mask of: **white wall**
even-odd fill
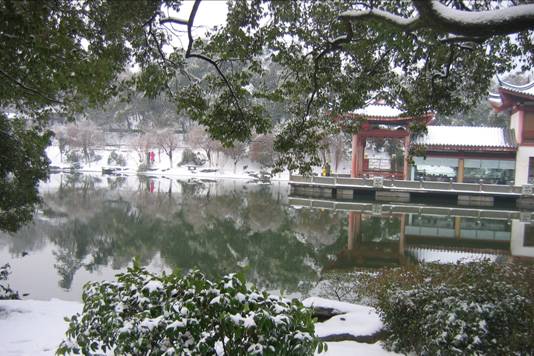
[[[516,111],[510,118],[510,128],[513,129],[513,130],[515,134],[516,142],[520,143],[521,141],[519,126],[520,126],[519,119],[519,111]]]
[[[534,247],[529,247],[523,246],[524,242],[524,235],[525,227],[526,223],[518,220],[512,220],[511,235],[512,236],[511,241],[511,252],[512,256],[519,256],[534,257]]]
[[[516,160],[515,183],[515,185],[521,185],[528,184],[528,180],[529,160],[530,157],[534,157],[534,147],[530,146],[520,146],[517,151]]]

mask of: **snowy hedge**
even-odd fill
[[[156,276],[135,265],[126,273],[119,274],[117,282],[95,282],[85,285],[83,297],[84,307],[82,314],[71,317],[66,339],[62,342],[58,350],[59,354],[71,353],[94,354],[113,350],[115,354],[149,354],[153,355],[200,354],[235,355],[260,354],[311,355],[320,343],[314,336],[314,327],[311,312],[295,300],[290,302],[246,286],[243,280],[235,274],[229,275],[214,283],[206,279],[202,273],[194,270],[182,278],[177,272],[169,275]]]
[[[532,332],[534,328],[534,317],[532,267],[507,264],[500,265],[488,262],[474,262],[465,264],[447,265],[431,264],[387,271],[375,279],[374,288],[378,297],[377,305],[385,326],[390,335],[387,341],[387,346],[395,351],[434,355],[469,354],[528,354],[534,350],[534,340]]]

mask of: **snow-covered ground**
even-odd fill
[[[68,325],[63,318],[82,311],[82,304],[78,302],[63,301],[56,299],[48,301],[24,300],[0,300],[0,355],[53,355],[56,349],[63,337]]]
[[[139,168],[141,164],[145,163],[144,157],[142,161],[137,151],[125,147],[120,149],[111,147],[106,147],[99,149],[94,149],[95,155],[101,157],[98,160],[87,163],[82,159],[80,163],[80,167],[75,171],[88,173],[93,172],[101,173],[103,169],[112,168],[120,169],[121,174],[131,175],[138,174],[153,176],[182,177],[187,178],[236,179],[251,179],[262,170],[259,165],[245,158],[239,162],[235,167],[231,159],[221,154],[215,157],[211,166],[207,163],[199,167],[194,167],[190,165],[186,165],[178,166],[182,156],[183,149],[178,149],[173,152],[173,163],[171,166],[169,158],[165,153],[154,150],[154,161],[146,171],[140,172]],[[50,165],[55,168],[64,169],[69,169],[72,165],[65,157],[60,154],[59,147],[55,145],[51,145],[46,150],[47,155],[51,162]],[[125,159],[126,165],[121,167],[108,163],[109,156],[113,152],[119,154]],[[289,179],[289,173],[286,171],[272,177],[271,180],[280,180],[284,181]]]
[[[61,341],[68,326],[64,318],[80,312],[83,308],[81,303],[53,299],[49,301],[21,300],[0,300],[0,355],[53,355],[57,347]],[[305,305],[315,305],[335,309],[340,312],[347,312],[324,322],[316,324],[316,331],[319,336],[348,333],[355,336],[373,334],[383,326],[373,308],[332,301],[320,298],[310,298],[305,301]],[[378,356],[396,354],[384,350],[380,343],[370,344],[351,341],[341,341],[339,342],[328,342],[328,351],[320,355],[355,355]]]

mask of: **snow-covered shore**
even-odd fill
[[[64,318],[82,311],[82,303],[53,299],[49,301],[23,300],[0,300],[0,343],[1,347],[0,354],[5,355],[53,355],[57,347],[63,338],[68,325]],[[323,337],[327,335],[348,334],[355,336],[363,336],[375,333],[383,327],[376,312],[373,308],[319,298],[308,298],[303,304],[310,306],[319,306],[334,309],[341,314],[324,322],[316,323],[316,332],[318,336]],[[340,341],[338,342],[328,342],[328,351],[320,355],[355,355],[378,356],[395,354],[384,350],[379,342],[371,344],[352,341]]]
[[[233,163],[228,159],[223,157],[215,161],[211,167],[208,163],[198,167],[190,165],[184,165],[180,166],[176,163],[180,161],[183,149],[178,149],[173,153],[174,161],[171,166],[168,156],[162,153],[156,154],[153,163],[147,169],[139,169],[144,162],[139,160],[139,154],[134,150],[126,148],[120,148],[106,147],[99,149],[95,149],[94,152],[99,159],[87,163],[81,160],[75,171],[82,173],[101,173],[105,170],[116,170],[122,174],[127,175],[163,176],[171,178],[175,178],[179,177],[186,178],[213,179],[244,179],[249,180],[256,179],[262,169],[257,164],[245,158],[234,167]],[[45,150],[50,161],[50,165],[53,169],[66,171],[71,170],[73,164],[67,161],[65,157],[61,155],[57,145],[51,145]],[[125,161],[123,166],[117,166],[108,160],[112,152],[120,155]],[[270,180],[275,181],[285,181],[289,180],[289,173],[286,171],[271,177]]]

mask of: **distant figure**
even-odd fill
[[[151,163],[154,163],[155,159],[155,155],[154,151],[150,151],[150,159]]]
[[[326,174],[326,176],[330,176],[331,172],[331,168],[328,162],[327,162],[325,166]]]
[[[326,176],[326,171],[327,173],[326,169],[326,165],[325,164],[322,168],[321,176],[322,174],[322,176]]]

